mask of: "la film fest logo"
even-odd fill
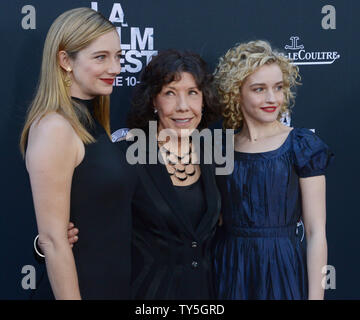
[[[332,64],[340,58],[340,54],[336,51],[307,51],[304,45],[299,42],[300,37],[296,36],[290,36],[290,45],[285,45],[284,49],[290,51],[284,55],[288,58],[293,61],[293,65],[325,65]]]
[[[158,50],[154,50],[154,27],[145,27],[143,28],[130,26],[125,20],[125,14],[120,3],[113,3],[110,13],[110,15],[106,15],[110,8],[104,6],[104,2],[91,2],[91,8],[96,11],[100,11],[104,16],[108,16],[110,21],[115,25],[121,41],[122,57],[120,60],[121,66],[121,74],[125,74],[117,77],[114,82],[114,86],[134,86],[139,82],[136,76],[142,69],[145,66],[150,62],[153,56],[158,54]]]

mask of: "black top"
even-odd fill
[[[135,188],[134,167],[127,163],[125,156],[127,146],[124,141],[112,143],[102,126],[94,118],[92,126],[80,116],[81,121],[97,141],[85,146],[85,155],[83,160],[74,170],[71,190],[70,219],[80,231],[78,241],[73,248],[79,283],[81,299],[130,299],[131,245],[131,198]],[[48,280],[46,276],[40,285],[39,289],[33,298],[38,299],[50,298]],[[93,117],[93,100],[73,99],[87,108]]]
[[[202,181],[205,191],[193,195],[200,199],[205,195],[206,209],[201,216],[199,223],[195,227],[185,211],[186,204],[179,196],[164,165],[159,163],[152,165],[137,165],[138,175],[138,181],[132,209],[133,228],[132,265],[132,297],[136,299],[175,299],[179,300],[202,299],[214,299],[213,284],[211,244],[219,216],[221,203],[220,195],[215,182],[214,167],[210,165],[200,164]]]
[[[206,211],[206,199],[204,193],[204,188],[203,183],[200,177],[196,182],[190,185],[186,186],[174,186],[178,197],[183,204],[184,212],[187,216],[192,225],[196,228],[200,222],[203,216]]]
[[[74,247],[73,251],[79,280],[80,292],[83,299],[126,299],[130,298],[129,291],[130,270],[131,214],[131,199],[135,184],[133,169],[127,162],[125,157],[126,145],[123,141],[113,144],[101,125],[94,118],[94,126],[88,129],[93,135],[97,142],[85,145],[85,156],[83,160],[75,169],[72,182],[70,219],[80,231],[79,240]],[[81,101],[88,109],[93,114],[93,101]]]

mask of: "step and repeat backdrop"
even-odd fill
[[[44,271],[44,264],[38,263],[33,254],[33,240],[37,233],[35,217],[28,176],[18,146],[19,138],[27,108],[34,94],[39,74],[44,39],[51,24],[63,11],[79,7],[89,7],[99,11],[116,25],[122,44],[121,72],[116,79],[111,100],[111,126],[113,131],[124,126],[133,87],[137,84],[141,70],[159,51],[169,48],[186,49],[197,52],[208,62],[210,69],[214,70],[220,56],[236,43],[258,39],[268,40],[273,46],[282,51],[299,66],[303,84],[298,89],[296,103],[290,120],[292,126],[313,129],[332,148],[336,157],[327,175],[327,231],[330,272],[324,275],[327,299],[360,299],[358,271],[360,265],[358,228],[360,224],[358,191],[360,154],[359,148],[360,106],[359,56],[360,46],[358,39],[359,28],[360,2],[356,0],[250,0],[228,0],[224,1],[202,0],[149,1],[145,0],[102,1],[52,0],[2,0],[0,13],[1,37],[0,63],[1,67],[0,138],[1,145],[0,168],[1,194],[0,223],[0,299],[30,299],[34,286],[28,277],[35,273],[37,282]]]

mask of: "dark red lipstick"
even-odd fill
[[[275,110],[278,108],[275,106],[268,106],[266,107],[262,107],[261,109],[266,112],[270,113],[275,112]]]
[[[110,85],[112,85],[114,81],[114,79],[112,78],[101,78],[101,80]]]

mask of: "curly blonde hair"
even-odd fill
[[[224,118],[223,125],[224,128],[237,129],[242,126],[243,116],[241,110],[240,92],[242,85],[248,76],[255,72],[258,68],[266,64],[276,63],[280,68],[283,74],[283,83],[284,101],[279,113],[279,120],[284,112],[290,113],[290,109],[295,98],[295,93],[293,90],[299,83],[300,77],[298,67],[292,64],[291,61],[282,54],[272,49],[268,42],[260,40],[239,44],[228,50],[226,54],[220,58],[219,62],[215,70],[215,82],[220,96],[221,102],[225,105],[222,114]]]

